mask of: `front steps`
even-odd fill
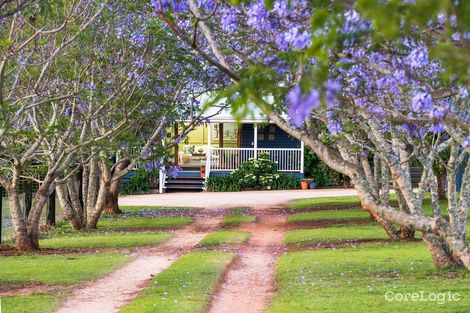
[[[176,178],[171,177],[167,177],[165,183],[165,192],[174,192],[197,191],[203,191],[204,189],[205,178],[200,177],[200,167],[182,167],[182,170],[178,174]]]

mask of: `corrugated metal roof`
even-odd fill
[[[266,123],[268,120],[268,118],[260,109],[253,105],[251,105],[247,108],[247,112],[251,112],[247,116],[237,119],[232,112],[231,108],[225,108],[222,106],[212,106],[206,109],[203,115],[208,118],[211,123],[230,123],[234,122],[245,123]]]

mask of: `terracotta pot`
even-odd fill
[[[304,190],[308,189],[308,185],[309,185],[307,181],[301,181],[301,189]]]

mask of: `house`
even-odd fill
[[[268,121],[265,115],[258,110],[252,110],[252,115],[237,121],[228,109],[222,109],[213,106],[205,112],[205,116],[210,116],[207,122],[199,126],[189,133],[184,140],[175,149],[173,164],[182,167],[176,178],[168,178],[162,171],[160,182],[160,192],[182,190],[203,190],[205,178],[214,175],[228,175],[243,162],[251,158],[256,158],[260,152],[266,152],[270,154],[271,159],[278,164],[278,171],[302,177],[304,170],[304,146],[302,142],[290,136],[276,125]]]

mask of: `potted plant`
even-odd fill
[[[301,189],[303,190],[307,190],[309,186],[310,179],[305,178],[301,180]]]
[[[205,165],[201,165],[200,168],[200,176],[201,178],[205,178],[206,173],[205,170],[206,166]]]
[[[312,189],[316,189],[317,185],[318,185],[316,181],[313,179],[309,182],[309,188]]]

